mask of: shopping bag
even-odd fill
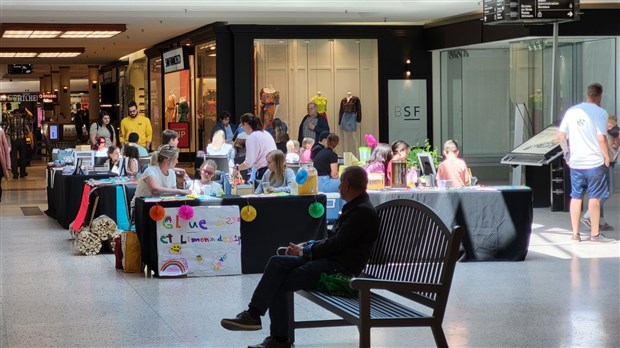
[[[126,231],[121,233],[121,240],[122,260],[123,270],[127,273],[134,273],[142,271],[141,262],[141,250],[139,241],[136,232],[132,231]]]

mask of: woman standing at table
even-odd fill
[[[246,154],[244,162],[234,167],[233,177],[237,177],[239,171],[248,169],[253,167],[256,171],[255,183],[259,182],[267,169],[267,164],[266,155],[272,151],[277,149],[274,138],[267,132],[263,130],[262,124],[260,119],[251,113],[246,113],[240,118],[241,126],[247,135],[247,138],[245,144],[246,150]]]
[[[191,194],[191,190],[187,189],[176,189],[176,177],[174,169],[178,161],[179,149],[169,145],[162,145],[156,153],[157,159],[157,165],[149,166],[142,175],[142,179],[138,184],[135,193],[134,198],[131,203],[132,219],[135,205],[135,198],[162,195],[184,195]]]
[[[286,167],[286,162],[284,153],[280,150],[274,150],[267,155],[267,164],[268,168],[264,174],[260,185],[255,189],[255,194],[278,192],[285,192],[290,193],[290,189],[291,185],[295,179],[295,174],[293,170]],[[262,183],[267,183],[269,184],[262,185]]]
[[[110,123],[110,118],[109,114],[105,111],[101,111],[98,120],[91,125],[89,133],[91,143],[95,149],[98,145],[97,140],[101,137],[105,138],[106,144],[106,148],[116,144],[116,136],[114,128]]]

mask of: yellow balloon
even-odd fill
[[[240,212],[241,216],[242,219],[247,222],[251,222],[255,219],[257,215],[257,211],[256,210],[253,206],[248,205],[244,207],[243,207]]]

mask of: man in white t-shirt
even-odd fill
[[[599,106],[602,98],[603,87],[596,82],[587,87],[586,101],[572,107],[566,111],[559,128],[558,137],[567,164],[570,168],[571,190],[570,214],[573,233],[572,240],[577,242],[581,240],[579,233],[579,226],[583,196],[587,192],[589,196],[588,208],[590,212],[591,231],[590,242],[614,242],[599,233],[600,211],[600,199],[608,197],[609,191],[606,174],[610,161],[606,134],[607,112]]]

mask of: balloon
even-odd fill
[[[180,207],[179,208],[178,213],[180,218],[184,220],[191,220],[194,215],[194,208],[186,204],[185,204]]]
[[[163,219],[165,215],[165,211],[163,207],[157,204],[150,208],[149,212],[149,216],[155,221],[159,221]]]
[[[308,178],[308,174],[307,170],[302,168],[303,169],[299,169],[296,175],[296,180],[297,184],[302,185],[306,182]]]
[[[314,218],[319,218],[323,216],[325,212],[325,208],[322,204],[318,202],[311,203],[308,209],[309,215]]]
[[[251,205],[247,205],[241,209],[240,214],[242,219],[247,222],[251,222],[255,220],[257,213],[256,209],[252,206]]]

